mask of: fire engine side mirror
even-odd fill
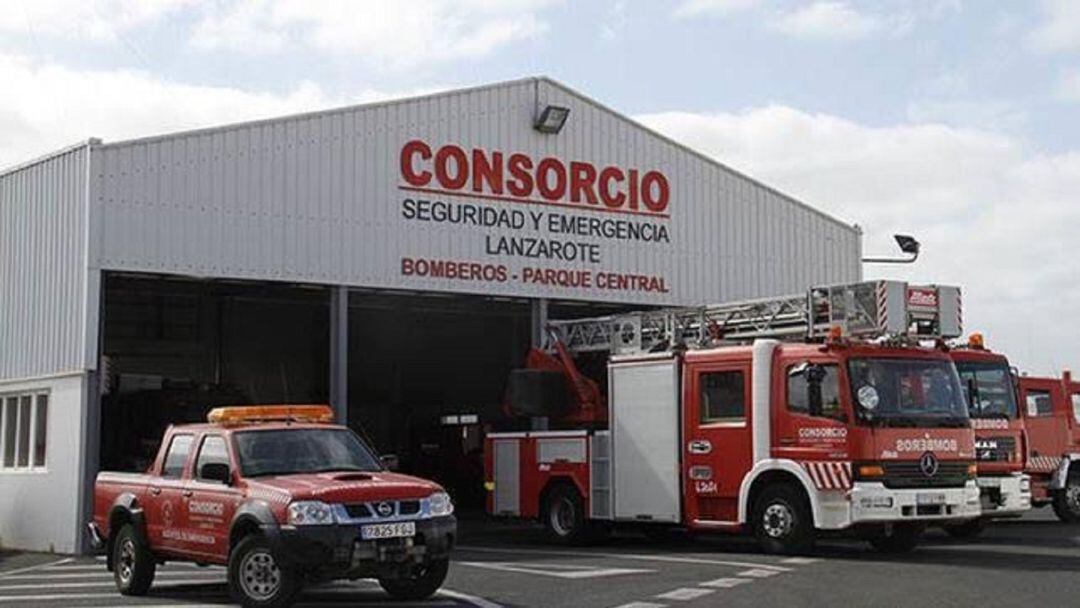
[[[388,471],[395,472],[399,470],[400,466],[399,457],[395,454],[385,454],[380,456],[380,461],[382,464]]]
[[[224,463],[216,463],[212,462],[203,464],[199,472],[199,478],[204,481],[217,482],[227,485],[231,484],[231,472],[228,464]]]

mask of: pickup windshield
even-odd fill
[[[356,471],[375,472],[383,469],[379,460],[362,440],[348,429],[283,429],[245,431],[234,434],[240,468],[245,477],[253,477],[341,471]]]
[[[851,359],[848,364],[852,392],[859,419],[863,423],[880,426],[927,427],[963,427],[969,424],[968,412],[955,368],[951,362],[941,360],[886,358]]]
[[[966,390],[971,418],[998,418],[1015,419],[1018,415],[1018,408],[1015,395],[1015,389],[1011,372],[1005,364],[988,362],[957,362],[956,366],[963,386]]]

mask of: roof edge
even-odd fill
[[[102,140],[98,138],[89,138],[44,154],[26,161],[0,169],[0,177],[4,177],[18,172],[86,147],[98,146],[102,144]]]
[[[647,125],[588,96],[565,84],[546,76],[536,76],[535,80],[546,83],[562,90],[595,107],[618,117],[649,134],[694,156],[750,182],[778,196],[787,201],[814,213],[831,222],[848,229],[861,237],[862,231],[857,223],[850,223],[843,220],[757,179],[720,161],[713,157],[668,136]]]

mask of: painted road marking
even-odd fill
[[[761,569],[752,569],[737,573],[739,577],[759,578],[764,578],[776,575],[778,572],[773,570]]]
[[[781,560],[781,563],[787,564],[798,565],[807,565],[819,562],[821,559],[820,558],[798,557],[790,557]]]
[[[103,572],[71,573],[60,573],[56,574],[50,573],[26,574],[14,575],[6,577],[2,580],[36,580],[41,581],[75,579],[98,578],[104,577],[112,580],[114,574],[110,572],[104,571]],[[160,571],[155,574],[155,580],[163,577],[180,577],[203,576],[213,577],[213,579],[220,579],[225,575],[225,571],[209,571],[204,573],[187,571],[182,572],[174,571]],[[0,589],[3,589],[3,583],[0,583]]]
[[[0,578],[5,578],[9,576],[21,573],[34,571],[62,564],[65,564],[74,561],[74,558],[66,558],[42,564],[0,572]]]
[[[586,579],[656,572],[654,570],[621,568],[608,568],[588,566],[559,565],[542,563],[538,564],[498,562],[455,562],[459,565],[501,571],[569,579]]]
[[[115,587],[115,583],[111,581],[104,582],[62,583],[48,584],[49,589],[71,589],[100,587],[104,588]],[[171,580],[162,585],[154,584],[154,588],[169,587],[174,587],[182,585],[196,585],[220,582],[203,579],[190,579],[188,580]],[[39,584],[32,585],[26,584],[19,584],[15,585],[0,585],[0,593],[9,591],[32,590],[41,589],[43,585]]]
[[[698,584],[703,587],[708,587],[728,589],[744,584],[752,582],[752,579],[742,578],[718,578],[718,579]]]
[[[715,589],[699,588],[682,588],[654,596],[656,599],[682,601],[690,601],[714,593]]]
[[[632,602],[631,603],[623,604],[615,608],[665,608],[667,605],[648,602]]]
[[[488,547],[458,546],[458,550],[468,552],[497,553],[520,555],[568,556],[585,558],[648,561],[727,566],[744,568],[773,570],[777,572],[787,572],[793,570],[789,567],[750,562],[673,556],[674,555],[644,554],[622,554],[576,551],[513,549],[505,549]]]

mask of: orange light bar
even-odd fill
[[[287,421],[311,423],[330,423],[334,421],[334,412],[328,405],[266,405],[264,406],[235,406],[214,408],[207,415],[208,422],[216,424],[238,424],[256,422]]]
[[[970,335],[969,338],[968,346],[973,349],[980,350],[984,350],[984,337],[982,333],[975,332]]]

